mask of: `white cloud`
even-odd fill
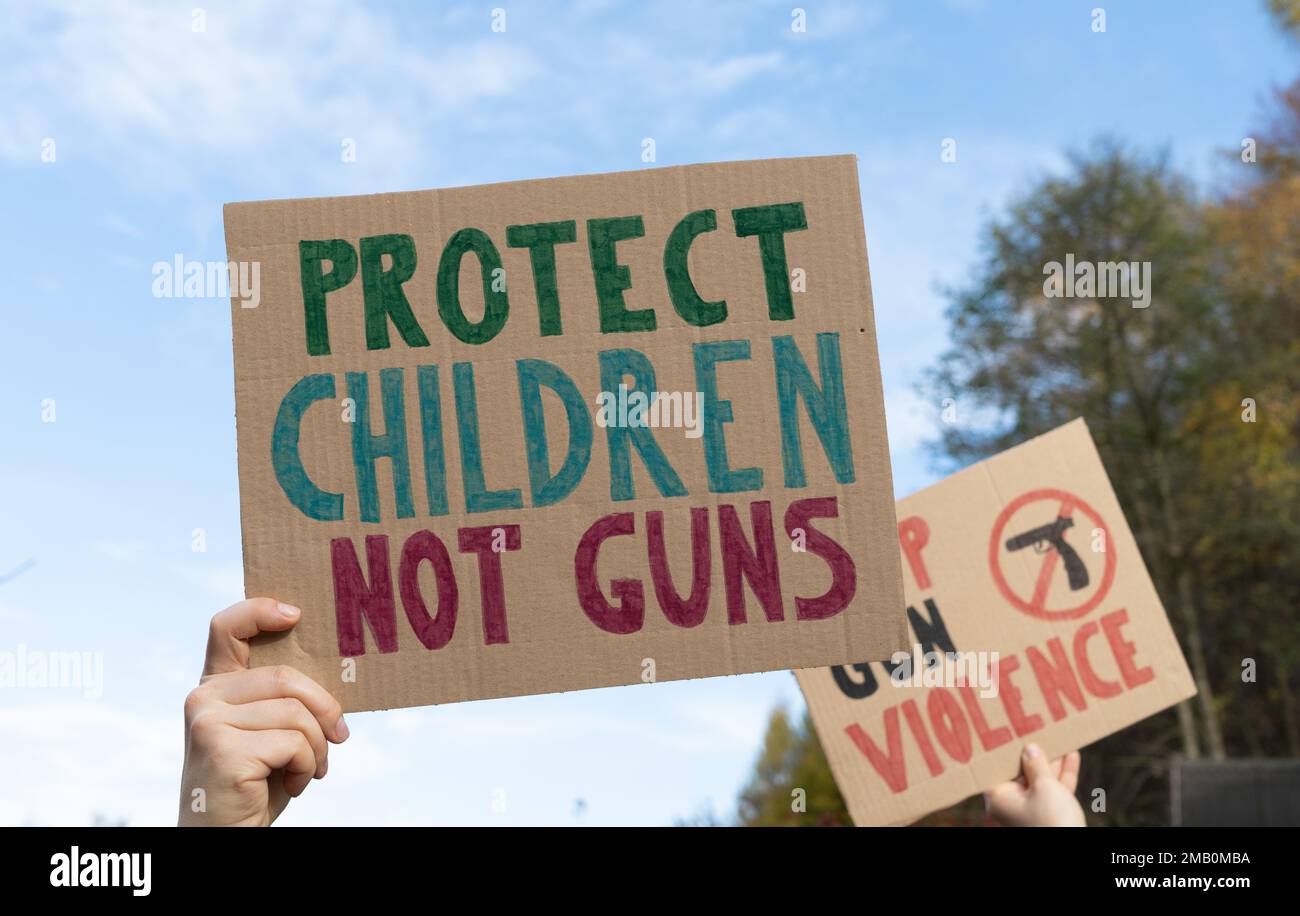
[[[219,601],[224,601],[228,605],[242,600],[244,596],[244,575],[242,563],[220,563],[202,564],[195,566],[185,566],[181,571],[182,575]]]
[[[785,58],[778,50],[766,53],[734,56],[715,63],[694,66],[688,76],[690,83],[698,91],[729,92],[758,75],[780,68]]]
[[[0,622],[13,625],[31,622],[33,615],[29,609],[0,599]]]
[[[728,142],[747,139],[756,136],[771,136],[792,130],[789,116],[779,108],[767,106],[748,106],[736,110],[722,118],[712,129],[712,136],[719,141]]]
[[[110,211],[104,214],[103,225],[114,232],[134,238],[144,238],[144,231],[117,212]]]
[[[124,6],[67,1],[54,9],[22,10],[8,40],[18,45],[0,64],[0,78],[11,90],[0,114],[0,156],[36,161],[41,137],[59,140],[61,157],[68,151],[142,159],[161,168],[177,161],[177,154],[192,151],[237,157],[284,140],[319,137],[322,149],[338,150],[342,137],[355,137],[372,158],[416,159],[420,130],[433,119],[508,93],[537,73],[538,63],[530,52],[489,36],[417,52],[396,23],[384,15],[342,2],[281,6],[248,2],[208,8],[204,32],[193,31],[189,9],[159,2]]]
[[[884,3],[875,2],[867,3],[836,3],[810,10],[808,25],[808,33],[815,37],[838,38],[859,26],[876,29],[885,21],[887,12]]]
[[[131,538],[118,538],[116,539],[102,539],[95,542],[92,546],[95,552],[112,560],[123,563],[134,562],[149,553],[152,549],[151,545],[144,540]]]
[[[113,820],[125,818],[132,824],[162,824],[174,822],[181,763],[181,729],[179,708],[174,716],[149,716],[126,711],[98,702],[55,701],[16,707],[0,707],[0,772],[5,773],[5,790],[0,796],[0,825],[89,825],[97,814]]]

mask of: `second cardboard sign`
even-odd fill
[[[888,661],[796,672],[821,743],[853,819],[859,825],[905,824],[1016,776],[1023,744],[1034,740],[1054,759],[1196,694],[1188,668],[1085,425],[1081,419],[971,467],[898,503],[899,535],[905,570],[906,603],[914,647]]]

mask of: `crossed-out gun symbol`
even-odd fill
[[[1048,544],[1057,551],[1065,565],[1069,586],[1072,591],[1078,591],[1088,586],[1089,574],[1087,568],[1075,550],[1064,540],[1064,532],[1075,524],[1071,517],[1058,516],[1054,521],[1009,538],[1005,544],[1007,550],[1013,552],[1042,543]]]

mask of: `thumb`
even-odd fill
[[[1022,766],[1027,786],[1030,790],[1041,780],[1045,779],[1050,780],[1052,776],[1049,764],[1046,757],[1039,746],[1033,743],[1028,743],[1022,753]]]
[[[211,620],[204,672],[204,677],[248,668],[250,652],[248,640],[262,632],[277,632],[292,628],[302,615],[298,608],[268,598],[254,598],[239,602],[214,616]]]

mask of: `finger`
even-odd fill
[[[1012,780],[1008,782],[1001,782],[984,792],[984,799],[996,802],[1016,802],[1024,797],[1024,787],[1018,781]]]
[[[1025,746],[1021,756],[1022,767],[1028,789],[1032,789],[1040,779],[1053,779],[1050,765],[1040,747],[1032,742]]]
[[[1072,751],[1063,758],[1060,777],[1061,784],[1072,794],[1076,792],[1081,762],[1081,754],[1077,751]]]
[[[270,730],[257,732],[246,732],[245,746],[250,756],[265,765],[269,771],[283,770],[283,786],[289,797],[299,796],[316,775],[316,761],[310,745],[302,733],[295,730]]]
[[[348,738],[348,729],[339,702],[316,682],[292,667],[277,665],[256,668],[215,676],[204,682],[206,687],[210,687],[216,697],[231,705],[288,697],[297,698],[316,719],[327,738],[338,743]]]
[[[218,613],[211,620],[204,671],[205,676],[248,668],[249,654],[248,640],[260,632],[277,632],[291,628],[302,615],[298,608],[267,598],[252,598],[237,603]]]
[[[247,703],[227,707],[225,719],[228,724],[244,731],[295,730],[302,733],[311,747],[316,761],[315,778],[324,777],[328,767],[328,743],[319,723],[303,703],[295,698],[278,698]]]
[[[985,812],[1001,822],[1014,821],[1025,803],[1025,789],[1013,780],[990,788],[984,794]]]
[[[274,822],[283,812],[291,799],[284,787],[284,770],[274,770],[267,776],[268,796],[268,805],[270,816],[270,821]]]

